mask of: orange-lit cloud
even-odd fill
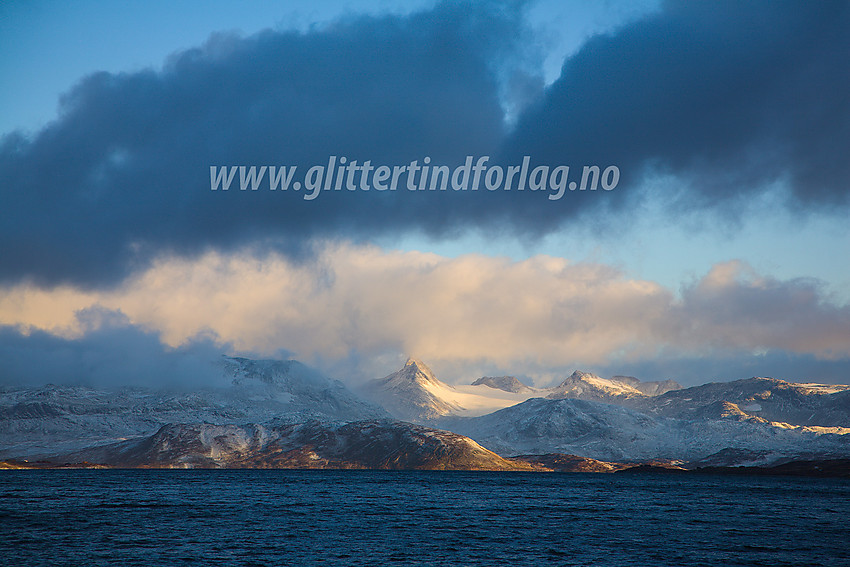
[[[782,281],[758,275],[740,261],[716,265],[705,277],[676,293],[653,282],[632,279],[610,266],[585,263],[572,264],[561,258],[537,256],[521,261],[471,254],[455,258],[342,244],[325,247],[315,261],[297,263],[280,256],[209,253],[194,261],[166,258],[113,292],[83,292],[68,288],[47,291],[19,285],[0,296],[0,323],[40,329],[68,337],[80,336],[87,331],[74,314],[92,306],[123,312],[131,323],[158,334],[169,346],[179,346],[200,335],[210,335],[238,350],[269,354],[285,349],[302,359],[342,359],[355,352],[364,357],[409,353],[446,365],[481,361],[504,368],[531,366],[538,368],[652,358],[658,352],[692,355],[708,351],[778,349],[826,358],[850,356],[850,307],[832,304],[820,292],[816,282],[805,280]]]

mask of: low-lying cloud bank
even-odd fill
[[[0,386],[78,385],[102,388],[114,388],[124,386],[143,386],[178,390],[220,386],[225,384],[221,370],[215,367],[221,358],[222,345],[201,337],[193,338],[178,348],[170,348],[162,343],[158,334],[134,325],[118,313],[92,307],[77,314],[80,334],[77,338],[60,337],[39,329],[30,329],[24,335],[18,327],[0,326]]]
[[[740,261],[716,265],[703,277],[675,291],[649,281],[633,279],[612,267],[540,255],[521,261],[471,254],[452,258],[417,252],[386,252],[376,247],[335,244],[323,246],[312,260],[293,260],[281,254],[245,250],[235,254],[208,253],[193,261],[174,256],[157,260],[151,268],[111,291],[39,290],[23,285],[7,289],[0,299],[0,323],[45,337],[44,332],[70,340],[90,340],[104,325],[79,315],[105,310],[123,315],[126,322],[156,336],[171,348],[183,348],[201,337],[240,352],[274,356],[284,349],[303,361],[317,363],[356,381],[391,368],[406,353],[427,360],[453,380],[478,369],[544,376],[553,369],[626,367],[650,370],[653,360],[663,360],[671,370],[683,370],[674,361],[709,357],[740,366],[743,352],[757,360],[767,352],[831,362],[850,360],[850,306],[833,303],[813,280],[778,280],[757,274]]]

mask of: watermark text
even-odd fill
[[[344,156],[329,156],[327,164],[309,166],[302,178],[295,178],[297,166],[252,165],[210,166],[210,187],[212,191],[227,191],[232,188],[241,190],[302,191],[304,200],[313,201],[324,191],[480,191],[548,191],[548,200],[559,201],[569,191],[612,191],[620,181],[620,169],[616,166],[586,165],[576,169],[572,179],[570,166],[531,165],[531,156],[524,156],[521,164],[506,166],[488,164],[491,156],[467,156],[464,164],[453,167],[431,164],[430,156],[404,165],[373,165],[372,161],[349,160]]]

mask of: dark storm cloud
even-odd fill
[[[662,11],[625,27],[614,35],[592,38],[564,65],[561,76],[535,107],[526,113],[507,146],[507,155],[531,154],[544,162],[611,163],[619,165],[625,187],[639,182],[646,173],[674,174],[689,189],[680,203],[697,208],[741,204],[739,199],[756,194],[773,181],[789,181],[796,206],[846,204],[850,186],[850,38],[850,4],[844,2],[735,1],[727,2],[668,2]],[[555,209],[549,208],[552,223],[560,222]],[[655,195],[670,200],[674,195]]]
[[[502,118],[494,59],[502,52],[517,25],[517,14],[496,9],[444,5],[433,11],[404,18],[355,18],[309,34],[266,32],[244,39],[225,36],[213,37],[204,47],[176,54],[161,72],[147,71],[129,74],[98,73],[84,79],[64,98],[59,119],[30,139],[12,133],[0,145],[0,175],[3,180],[0,277],[8,281],[26,277],[48,284],[66,281],[84,285],[115,281],[156,252],[192,253],[210,246],[223,247],[271,237],[294,251],[312,236],[358,235],[422,225],[436,227],[446,222],[433,208],[423,211],[423,198],[403,192],[374,195],[335,193],[310,203],[294,192],[211,192],[210,165],[297,164],[302,171],[335,155],[393,165],[429,156],[437,163],[461,162],[466,153],[490,153],[502,136]]]
[[[216,36],[201,48],[176,54],[161,71],[87,76],[64,98],[59,119],[29,139],[14,132],[0,141],[3,216],[0,222],[0,280],[95,286],[114,283],[159,253],[193,254],[211,247],[226,248],[256,242],[301,254],[312,238],[365,238],[415,229],[442,236],[470,227],[530,234],[556,228],[582,212],[632,203],[643,172],[656,168],[691,180],[694,202],[712,203],[757,190],[773,179],[788,178],[800,202],[843,203],[847,192],[850,113],[846,88],[850,6],[844,3],[669,4],[661,13],[591,41],[565,64],[561,78],[518,121],[514,132],[505,133],[501,98],[517,75],[505,66],[516,66],[531,41],[522,28],[520,8],[444,3],[433,10],[405,17],[355,18],[303,34],[266,32],[247,38]],[[468,155],[499,155],[507,166],[530,154],[536,164],[619,165],[623,178],[616,192],[570,193],[555,203],[542,192],[331,192],[309,202],[293,191],[209,191],[209,165],[298,165],[300,172],[335,155],[393,165],[429,156],[435,164],[457,165]]]

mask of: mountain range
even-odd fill
[[[654,382],[642,382],[632,377],[618,376],[611,379],[604,379],[587,372],[576,371],[553,388],[536,388],[526,385],[513,376],[483,377],[476,380],[469,385],[450,385],[439,380],[425,363],[411,357],[400,370],[382,378],[369,381],[359,390],[362,395],[385,408],[397,419],[423,423],[428,423],[448,416],[463,417],[480,416],[518,404],[532,398],[543,397],[551,399],[579,399],[615,403],[623,403],[629,400],[644,399],[682,387],[674,381]]]
[[[36,388],[0,387],[0,458],[70,451],[152,434],[166,423],[203,423],[219,425],[242,423],[263,423],[273,419],[288,423],[300,423],[312,420],[349,422],[390,417],[385,410],[358,397],[342,384],[297,361],[259,360],[225,357],[211,371],[211,382],[225,382],[227,387],[185,391],[165,391],[131,387],[109,390],[78,386],[48,385]]]
[[[115,466],[152,467],[403,468],[494,470],[620,470],[630,463],[663,462],[665,466],[770,465],[796,459],[837,459],[850,457],[850,386],[791,383],[768,378],[756,378],[684,388],[672,381],[643,382],[628,376],[605,378],[577,370],[552,388],[535,388],[512,376],[482,377],[467,385],[450,385],[439,380],[424,362],[411,358],[397,372],[368,382],[355,392],[300,362],[226,357],[212,370],[227,386],[193,391],[157,391],[128,387],[112,391],[79,386],[7,387],[0,390],[0,459],[41,460],[49,464],[83,462]]]

